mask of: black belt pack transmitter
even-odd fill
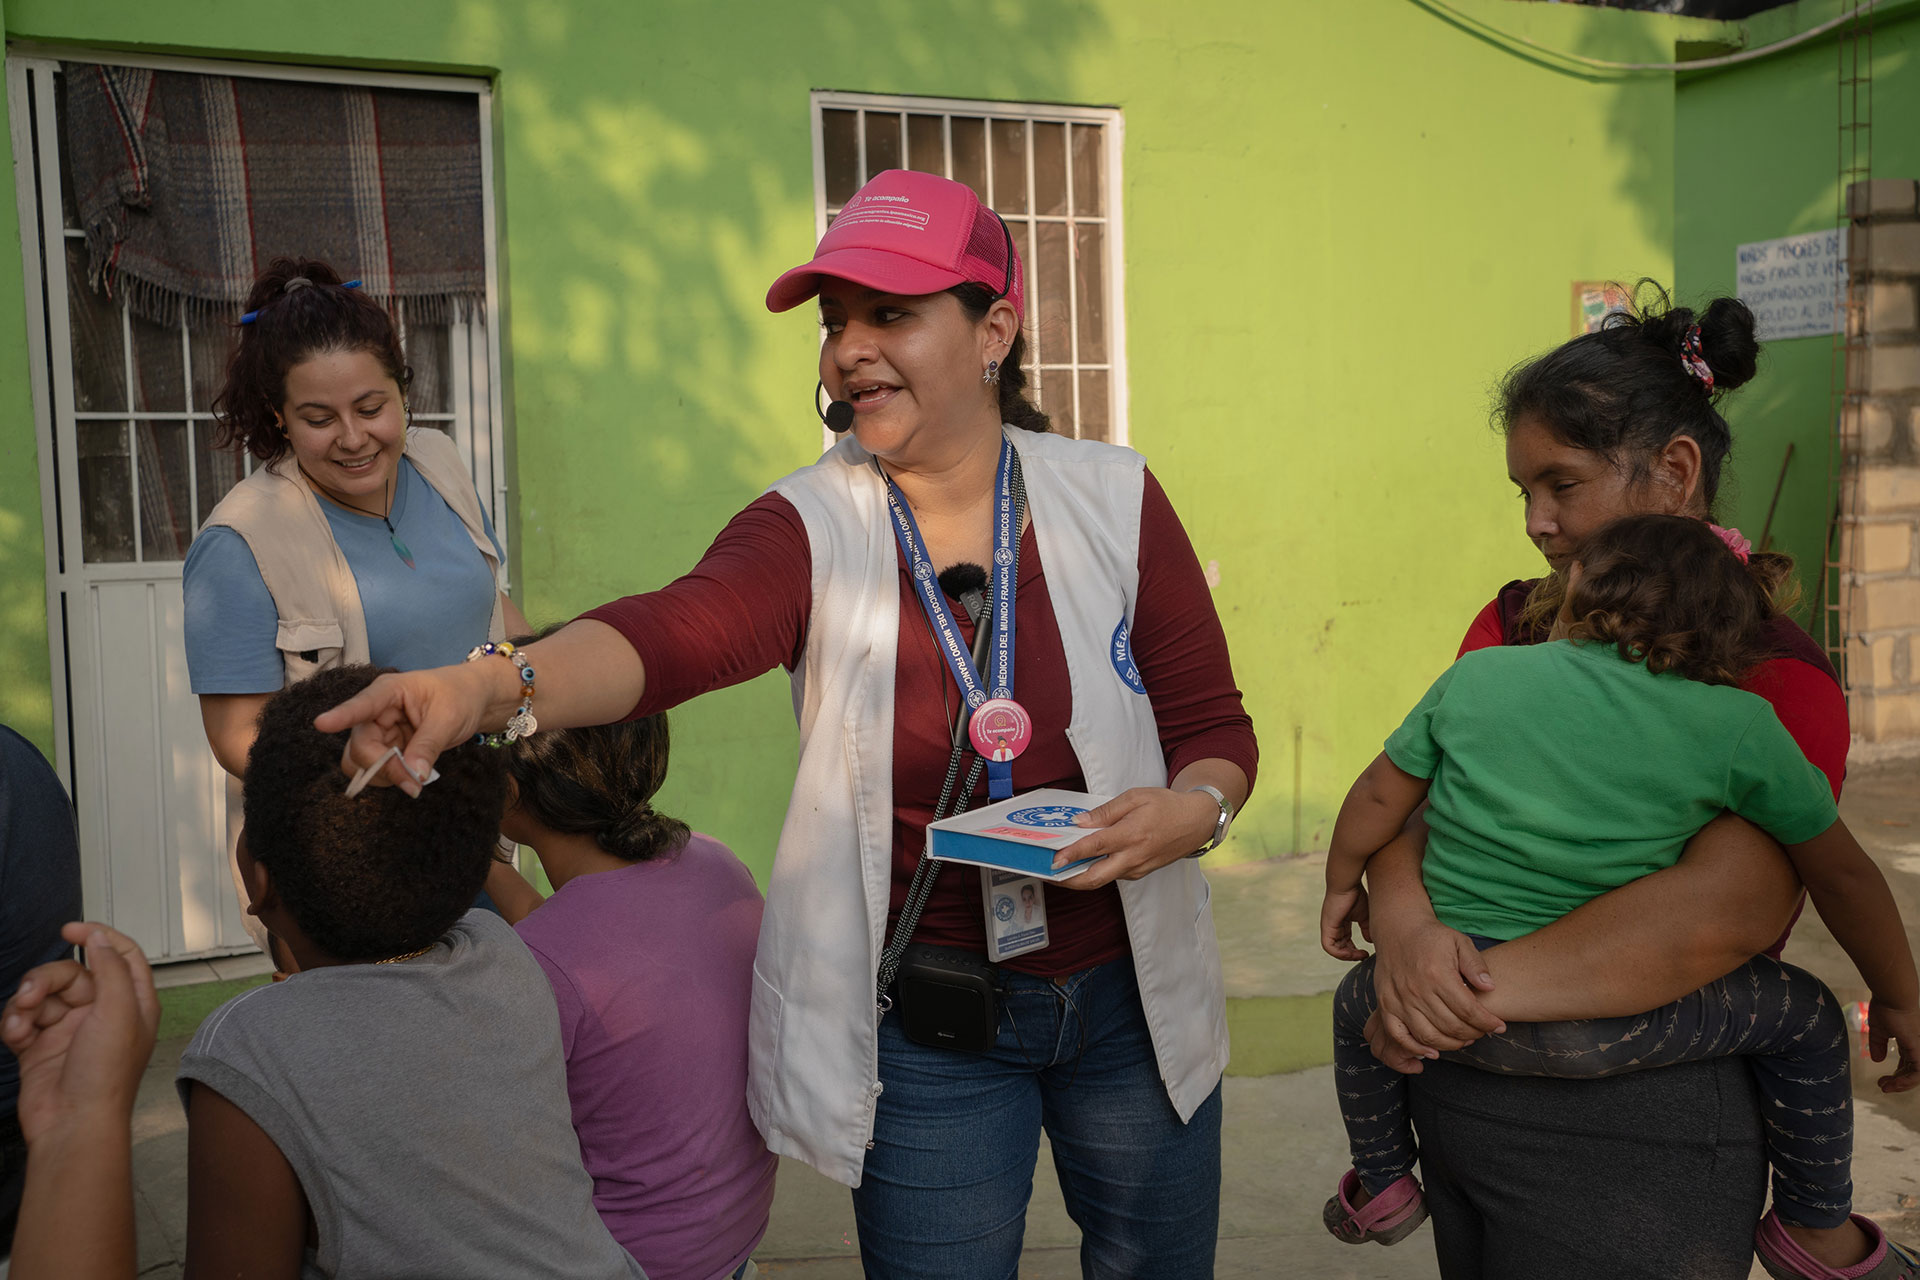
[[[991,1048],[998,1037],[998,984],[996,971],[980,954],[915,943],[906,949],[897,975],[895,1001],[904,1034],[917,1044],[980,1054]]]

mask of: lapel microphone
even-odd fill
[[[819,400],[824,391],[824,382],[817,382],[815,402],[816,412],[828,429],[836,434],[844,434],[852,427],[855,415],[855,408],[850,402],[842,400],[830,400],[826,409],[822,412],[819,407]]]
[[[972,657],[976,671],[985,671],[987,643],[992,631],[988,626],[988,580],[985,568],[971,562],[961,562],[951,566],[938,576],[943,590],[962,604],[975,628]]]

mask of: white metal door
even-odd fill
[[[46,547],[57,766],[77,805],[86,912],[140,939],[154,959],[181,959],[249,948],[226,863],[230,823],[227,779],[207,748],[184,653],[181,566],[191,538],[212,506],[243,473],[241,460],[214,448],[210,404],[224,368],[228,333],[152,324],[86,286],[86,246],[62,178],[56,61],[10,56],[7,79],[26,276]],[[486,322],[407,329],[402,332],[417,377],[411,395],[416,421],[449,431],[475,468],[477,488],[504,542],[504,452],[500,445],[497,356]],[[487,100],[477,94],[485,148]],[[187,70],[216,70],[206,64],[160,64]]]

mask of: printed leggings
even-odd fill
[[[1836,1000],[1817,977],[1764,955],[1671,1005],[1629,1017],[1509,1025],[1506,1034],[1492,1035],[1442,1057],[1490,1072],[1571,1079],[1595,1078],[1725,1056],[1747,1055],[1761,1094],[1776,1213],[1786,1223],[1814,1228],[1839,1227],[1850,1213],[1852,1128],[1847,1029]],[[1336,1085],[1358,1179],[1375,1195],[1413,1169],[1417,1152],[1407,1112],[1407,1088],[1403,1077],[1373,1056],[1363,1030],[1376,1007],[1371,958],[1352,968],[1336,992],[1334,1004]]]

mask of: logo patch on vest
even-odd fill
[[[1034,807],[1013,811],[1006,815],[1009,821],[1032,827],[1071,827],[1076,817],[1088,810],[1068,805]]]
[[[1129,624],[1123,613],[1112,635],[1109,650],[1110,660],[1116,672],[1125,684],[1135,693],[1145,695],[1147,688],[1131,653]]]

